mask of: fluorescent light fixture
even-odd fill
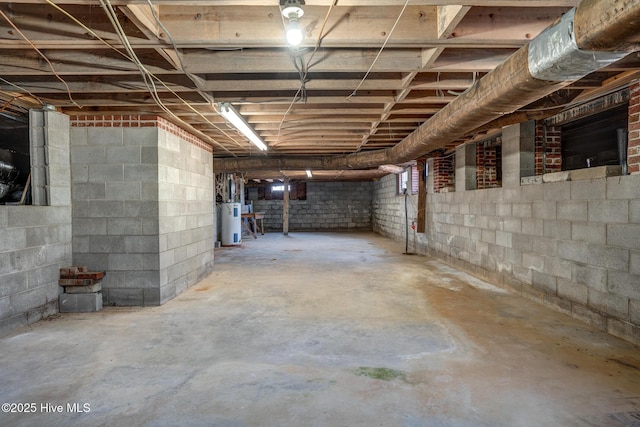
[[[219,102],[219,108],[220,112],[224,118],[228,121],[239,131],[261,150],[267,150],[267,146],[251,127],[229,102]]]
[[[308,178],[312,178],[312,174],[311,170],[306,170],[306,174]]]

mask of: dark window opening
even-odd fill
[[[31,204],[28,184],[31,168],[30,163],[29,134],[28,125],[24,123],[14,121],[0,120],[0,204],[4,205],[9,204]]]
[[[608,165],[620,165],[620,159],[618,146],[618,128],[626,135],[628,127],[628,106],[626,104],[567,124],[562,126],[562,170],[569,170]]]
[[[244,188],[257,187],[258,193],[258,200],[282,200],[284,192],[284,184],[280,183],[270,183],[253,184],[249,184]],[[306,200],[306,182],[290,182],[289,187],[289,200]]]

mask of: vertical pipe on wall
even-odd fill
[[[288,236],[289,226],[289,185],[290,181],[288,177],[284,179],[283,202],[283,234]]]

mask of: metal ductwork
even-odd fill
[[[413,160],[445,146],[491,121],[512,113],[521,108],[568,85],[584,76],[620,59],[634,51],[640,50],[640,0],[583,0],[560,20],[545,30],[534,39],[481,79],[467,91],[456,98],[394,147],[384,150],[360,152],[348,155],[317,158],[245,158],[214,159],[215,172],[227,172],[272,169],[281,170],[306,168],[332,170],[354,169],[375,167],[384,164],[396,164]]]

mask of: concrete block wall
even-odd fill
[[[405,195],[399,195],[396,187],[397,177],[394,173],[374,182],[373,190],[372,230],[382,235],[390,238],[407,242],[406,224],[405,217]],[[417,207],[418,195],[406,195],[406,201],[408,221],[409,226],[408,233],[409,252],[413,252],[420,251],[424,252],[424,246],[426,243],[424,233],[418,233],[411,227],[411,223],[417,223]]]
[[[159,302],[162,303],[174,297],[212,272],[214,255],[214,191],[213,156],[211,147],[166,121],[159,119],[158,151],[159,247],[159,265],[160,277]]]
[[[613,334],[636,343],[640,343],[640,174],[556,182],[439,194],[434,191],[434,177],[428,177],[426,234],[415,242],[419,253],[428,253],[515,290],[527,297],[581,319]],[[523,131],[512,128],[503,141],[514,162],[520,164],[523,156],[528,155],[528,143],[521,143],[529,130],[526,124]],[[374,209],[375,231],[400,239],[399,229],[382,220],[387,215],[397,216],[397,206],[393,209]],[[376,184],[374,207],[390,197],[386,187],[392,186],[395,178],[389,175]],[[515,182],[523,172],[514,167],[508,180]],[[522,147],[525,153],[519,154],[517,147]],[[529,164],[523,162],[526,173]]]
[[[208,204],[209,225],[213,223],[213,209],[212,196],[206,194],[206,188],[213,188],[213,179],[200,163],[211,163],[211,152],[201,155],[206,145],[180,129],[155,116],[113,116],[89,115],[72,117],[71,140],[71,155],[73,214],[73,262],[77,265],[87,265],[92,270],[108,272],[103,281],[104,305],[159,305],[185,288],[193,277],[201,277],[201,272],[193,264],[195,271],[188,271],[184,261],[208,251],[212,264],[213,256],[213,238],[207,251],[202,242],[196,255],[192,236],[182,238],[201,226],[186,218],[190,215],[183,210],[192,207],[191,198],[200,196],[205,197],[203,204]],[[176,248],[183,246],[188,255],[173,256]],[[175,264],[180,264],[180,273],[172,272],[170,279],[168,269]],[[194,215],[207,215],[199,205]],[[184,286],[175,286],[175,280],[183,280]],[[205,190],[198,192],[199,185]],[[211,183],[204,183],[209,177]]]
[[[372,193],[373,183],[369,181],[365,182],[315,182],[311,181],[307,183],[306,200],[289,200],[290,213],[289,224],[289,231],[330,231],[353,230],[372,230]],[[251,192],[249,197],[253,202],[255,212],[265,212],[264,226],[266,231],[282,231],[282,200],[257,200],[256,193]]]
[[[30,111],[31,143],[39,148],[43,157],[35,159],[34,165],[46,176],[51,178],[42,187],[44,198],[41,202],[51,201],[56,206],[0,206],[0,336],[17,327],[31,323],[58,312],[59,278],[59,269],[70,265],[72,254],[69,164],[69,143],[68,120],[64,115],[51,111]],[[42,160],[49,158],[50,172]]]

